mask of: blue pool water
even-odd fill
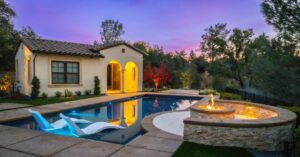
[[[138,136],[143,134],[143,130],[140,124],[141,120],[146,116],[155,113],[165,111],[182,110],[201,99],[202,98],[196,97],[168,96],[158,96],[149,95],[141,97],[135,97],[118,100],[110,102],[103,103],[86,107],[73,109],[62,112],[68,116],[81,119],[85,119],[94,122],[98,122],[102,121],[107,122],[125,127],[125,129],[115,130],[106,130],[96,134],[89,136],[83,138],[85,138],[110,142],[122,144],[125,144],[133,139]],[[33,118],[13,122],[8,124],[9,125],[32,129],[35,130],[39,130],[38,125]],[[61,118],[58,115],[59,113],[49,115],[45,116],[49,122],[53,122]],[[53,133],[67,136],[73,136],[69,132],[68,127],[62,129]],[[86,126],[86,123],[79,126],[82,128]]]

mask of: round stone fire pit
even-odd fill
[[[199,105],[197,106],[192,108],[192,113],[193,113],[192,117],[195,117],[207,119],[233,119],[234,117],[235,110],[233,107],[221,105],[216,105],[212,106],[208,105]]]
[[[226,146],[239,147],[263,151],[283,151],[286,147],[291,145],[293,138],[293,131],[295,127],[296,117],[294,113],[284,109],[276,107],[260,104],[242,101],[216,100],[212,109],[210,105],[202,104],[196,104],[190,107],[191,117],[184,120],[184,140],[201,144],[217,146]]]

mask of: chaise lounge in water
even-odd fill
[[[123,129],[124,127],[112,124],[105,122],[96,122],[82,129],[79,128],[71,119],[71,118],[66,116],[61,113],[60,112],[60,117],[65,120],[71,133],[79,137],[86,136],[90,135],[95,134],[104,130],[109,129]]]
[[[34,118],[39,125],[40,129],[47,132],[56,130],[61,129],[67,125],[66,121],[62,119],[60,119],[52,123],[50,123],[37,111],[31,110],[33,109],[28,109],[28,110]],[[90,121],[82,119],[70,118],[73,122],[78,123],[91,123]]]

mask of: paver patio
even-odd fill
[[[30,107],[31,105],[20,104],[10,103],[0,103],[0,111],[8,110],[15,109],[19,108]]]

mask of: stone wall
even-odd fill
[[[292,143],[292,137],[295,124],[294,122],[284,124],[277,126],[270,126],[254,128],[252,127],[246,128],[248,127],[233,127],[235,126],[228,127],[220,126],[206,125],[200,124],[202,125],[192,124],[185,121],[184,132],[184,140],[196,143],[208,145],[219,146],[224,146],[239,147],[257,150],[266,151],[280,151],[284,150],[284,146],[286,142]]]

